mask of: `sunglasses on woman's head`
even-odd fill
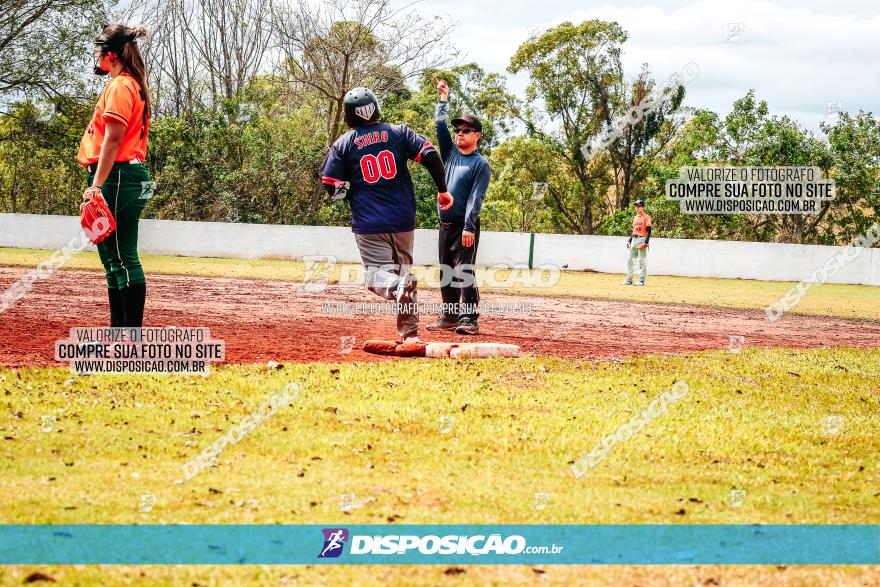
[[[471,134],[469,133],[476,132],[472,129],[468,128],[454,128],[453,131],[456,134]]]

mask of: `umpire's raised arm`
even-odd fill
[[[435,112],[435,130],[441,157],[444,163],[448,160],[449,155],[454,147],[450,134],[447,122],[448,104],[448,87],[445,80],[439,80],[434,76],[434,81],[438,89],[440,96]]]

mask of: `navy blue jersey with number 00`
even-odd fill
[[[407,168],[407,160],[412,159],[419,163],[424,155],[435,150],[431,142],[404,125],[378,123],[353,129],[338,138],[327,153],[322,172],[322,183],[326,186],[339,186],[346,182],[350,183],[347,197],[352,213],[352,231],[356,233],[379,233],[411,231],[415,229],[416,205],[412,180]]]

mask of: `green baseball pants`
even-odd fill
[[[123,163],[115,163],[102,187],[102,194],[117,223],[117,229],[97,246],[100,259],[104,267],[108,288],[112,290],[123,289],[135,285],[145,284],[145,276],[138,255],[137,247],[139,218],[152,192],[149,172],[143,164]],[[95,165],[90,167],[89,186],[93,180]]]

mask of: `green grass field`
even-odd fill
[[[533,295],[569,296],[656,303],[676,303],[748,309],[762,309],[784,295],[795,283],[731,279],[720,279],[662,276],[649,276],[649,287],[625,287],[620,285],[623,275],[565,271],[553,288],[524,288],[520,286],[495,291]],[[303,262],[266,259],[250,260],[142,255],[141,260],[147,273],[291,281],[302,281],[304,274]],[[880,320],[880,288],[870,286],[828,284],[811,288],[792,313],[875,320]],[[0,248],[0,265],[35,267],[52,253],[42,250]],[[74,257],[67,263],[66,268],[100,270],[101,266],[96,253],[83,253]],[[503,271],[498,279],[506,279]]]
[[[623,361],[574,361],[549,357],[472,361],[418,360],[363,364],[285,364],[279,371],[257,365],[216,367],[208,378],[183,376],[74,376],[64,369],[0,369],[2,449],[0,464],[0,523],[538,523],[880,523],[880,471],[878,465],[880,410],[880,349],[744,350],[738,354],[715,352],[633,357]],[[880,585],[880,574],[872,567],[623,567],[567,566],[439,567],[225,567],[92,566],[0,567],[0,585],[22,584],[33,571],[44,572],[65,585],[465,584],[766,585]],[[648,288],[621,288],[619,275],[567,272],[553,289],[512,290],[522,293],[759,309],[783,294],[793,284],[735,280],[653,277]],[[144,256],[146,272],[248,279],[302,280],[303,264],[292,261],[209,259]],[[289,381],[301,383],[301,396],[239,443],[226,448],[218,465],[181,484],[181,466]],[[578,480],[569,465],[679,380],[687,381],[690,393]],[[826,285],[812,289],[795,312],[880,320],[880,288]],[[35,266],[48,255],[45,251],[0,249],[0,265]],[[95,253],[73,257],[67,268],[100,269]],[[158,503],[150,513],[137,512],[141,495],[155,495]],[[342,494],[355,494],[355,508],[345,513],[339,509]],[[551,494],[544,510],[532,509],[538,491]],[[55,418],[51,432],[40,431],[43,416]],[[732,490],[745,491],[741,504],[733,503]]]
[[[880,487],[878,483],[880,350],[823,349],[808,351],[750,350],[632,358],[624,361],[574,361],[551,358],[442,362],[427,360],[365,364],[286,364],[279,371],[255,365],[218,367],[208,378],[181,376],[73,376],[65,369],[1,369],[0,378],[7,415],[3,423],[3,459],[0,463],[0,519],[4,523],[341,523],[880,523]],[[692,584],[705,575],[741,580],[743,584],[824,584],[834,576],[839,585],[877,575],[863,568],[643,568],[549,567],[466,568],[464,574],[448,577],[444,568],[361,567],[129,568],[114,567],[50,568],[43,572],[81,584],[140,583],[256,584],[286,580],[311,584],[362,584],[515,583],[544,578],[558,585],[617,576],[624,583]],[[299,397],[238,444],[227,447],[218,465],[181,484],[180,466],[289,381],[302,384]],[[688,382],[689,394],[580,479],[573,477],[569,465],[679,379]],[[157,495],[157,504],[151,513],[136,512],[141,494]],[[3,575],[18,584],[32,568],[6,568]],[[535,492],[551,493],[545,510],[532,510]],[[340,512],[340,495],[355,494],[355,509]],[[747,492],[740,506],[730,506],[733,488]],[[51,432],[40,432],[41,416],[55,416]],[[455,417],[448,432],[441,431],[440,416]]]

